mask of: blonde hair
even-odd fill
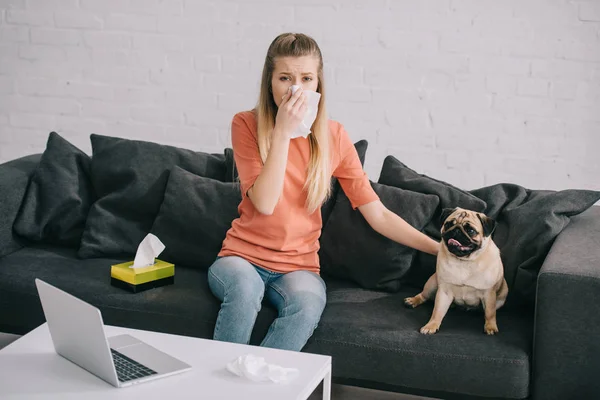
[[[256,107],[258,142],[259,150],[263,163],[265,162],[270,148],[270,139],[275,123],[278,108],[273,98],[271,85],[276,59],[280,57],[292,57],[313,56],[319,59],[317,90],[321,95],[316,119],[311,129],[311,133],[308,137],[310,148],[310,157],[307,169],[307,179],[303,189],[307,191],[307,200],[306,204],[309,214],[315,212],[331,194],[331,182],[328,120],[325,107],[325,95],[323,75],[323,60],[321,52],[315,40],[304,34],[285,33],[276,37],[270,45],[265,59],[258,102]]]

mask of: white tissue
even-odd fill
[[[296,368],[287,368],[272,364],[267,364],[263,357],[259,357],[252,354],[246,354],[248,355],[241,356],[227,364],[227,369],[234,374],[256,382],[263,382],[270,381],[276,383],[286,383],[294,379],[298,376],[299,372]]]
[[[304,137],[306,138],[311,132],[310,129],[316,118],[318,111],[318,105],[320,100],[321,94],[314,91],[305,90],[302,92],[306,95],[306,100],[307,108],[303,119],[296,129],[291,135],[291,138]],[[300,88],[300,85],[291,85],[292,95]]]
[[[143,240],[138,247],[134,260],[134,264],[129,268],[137,268],[146,267],[155,264],[155,258],[164,250],[165,246],[155,235],[149,233]]]

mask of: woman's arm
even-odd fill
[[[282,193],[290,140],[289,134],[285,135],[275,129],[272,136],[270,149],[265,163],[253,186],[249,189],[247,193],[255,208],[261,213],[267,215],[271,215]]]
[[[372,228],[379,233],[394,241],[407,246],[436,256],[440,248],[440,244],[416,229],[409,224],[403,219],[389,210],[379,200],[357,207]]]
[[[333,174],[338,180],[349,200],[353,208],[358,208],[371,227],[379,233],[396,242],[430,254],[437,255],[440,244],[420,232],[394,213],[388,210],[381,202],[373,189],[360,161],[357,153],[347,133],[340,123],[337,133],[340,139],[338,152],[341,156],[341,160],[338,166],[334,170]]]
[[[278,110],[274,129],[271,135],[271,143],[269,151],[263,167],[253,186],[248,189],[247,194],[256,209],[261,213],[267,215],[271,215],[274,211],[283,190],[284,179],[287,162],[291,134],[301,121],[306,110],[305,97],[302,90],[298,90],[292,95],[290,89],[283,98]]]

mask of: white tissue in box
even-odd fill
[[[270,381],[276,383],[286,383],[292,380],[298,376],[299,372],[296,368],[286,368],[276,365],[267,363],[263,357],[259,357],[252,354],[246,354],[248,355],[241,356],[227,365],[227,369],[234,374],[256,382],[261,382]]]
[[[318,111],[318,105],[320,100],[321,94],[314,91],[304,90],[304,92],[306,99],[307,108],[303,119],[298,126],[295,131],[291,134],[291,138],[303,137],[307,137],[311,132],[311,128],[316,118]],[[292,94],[296,92],[301,85],[291,85]]]
[[[140,268],[149,266],[155,264],[155,258],[165,249],[165,245],[153,234],[149,233],[143,240],[138,247],[134,260],[133,265],[129,268]]]

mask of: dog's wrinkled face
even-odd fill
[[[495,228],[495,221],[481,213],[471,211],[459,208],[453,209],[444,209],[441,217],[443,225],[441,229],[442,239],[449,252],[459,258],[468,258],[479,250],[485,248],[486,244]]]

